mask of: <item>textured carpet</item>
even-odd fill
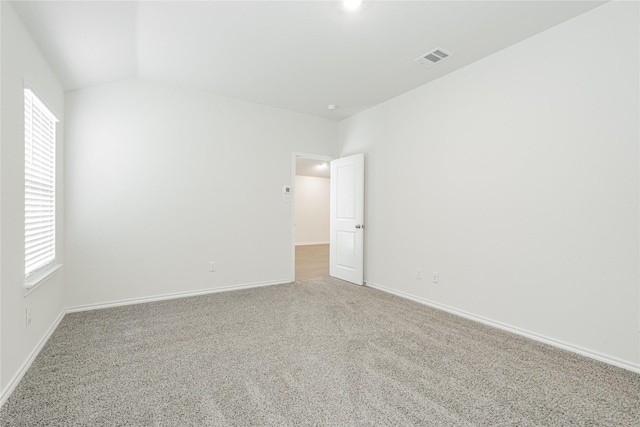
[[[70,314],[66,316],[0,412],[1,426],[113,426],[302,425],[551,426],[581,425],[640,426],[640,375],[592,360],[368,288],[358,287],[329,278],[283,285]]]

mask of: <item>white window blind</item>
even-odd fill
[[[55,262],[55,173],[56,165],[55,148],[56,118],[30,89],[24,89],[25,131],[25,278],[38,270],[43,269]]]

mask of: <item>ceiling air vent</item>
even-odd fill
[[[428,68],[429,68],[442,61],[448,58],[452,54],[445,52],[443,49],[437,48],[421,56],[414,60],[414,62],[418,63]]]

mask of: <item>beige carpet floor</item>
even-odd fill
[[[0,412],[1,426],[245,426],[256,425],[409,426],[640,426],[640,375],[589,359],[365,287],[356,286],[327,278],[282,285],[70,314],[66,316]]]

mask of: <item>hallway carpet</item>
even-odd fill
[[[0,412],[1,426],[238,426],[263,425],[404,426],[564,426],[569,425],[640,426],[640,375],[626,371],[375,290],[327,278],[296,283],[69,314],[64,319]]]

